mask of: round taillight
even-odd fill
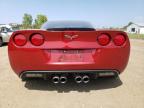
[[[21,34],[19,34],[13,37],[15,38],[13,39],[15,44],[19,46],[24,46],[26,44],[27,40],[25,36]]]
[[[120,35],[122,34],[115,36],[113,42],[114,40],[114,44],[117,46],[120,46],[124,44],[126,40],[124,35]]]
[[[108,43],[109,45],[110,40],[110,36],[106,34],[100,34],[102,35],[98,36],[98,43],[103,46],[107,45]]]
[[[42,45],[44,42],[44,37],[40,34],[36,34],[32,35],[32,36],[30,40],[33,45],[38,46]]]

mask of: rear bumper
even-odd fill
[[[26,70],[33,71],[39,71],[37,70],[46,71],[55,71],[60,70],[58,71],[76,70],[115,70],[119,71],[119,73],[123,72],[128,62],[129,56],[129,46],[126,47],[128,48],[116,48],[100,49],[96,49],[92,55],[90,59],[88,54],[88,57],[87,55],[85,56],[89,58],[84,62],[55,62],[54,58],[53,60],[51,56],[43,50],[39,49],[27,49],[29,48],[23,49],[14,47],[10,46],[12,47],[9,47],[9,58],[11,66],[14,71],[18,76],[23,72],[28,71]],[[58,56],[56,55],[55,55],[56,57]]]

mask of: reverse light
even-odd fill
[[[27,40],[25,36],[21,34],[19,34],[15,36],[14,37],[13,39],[15,44],[19,46],[24,46],[26,44]]]
[[[42,78],[44,76],[41,74],[26,74],[26,77],[29,78],[34,78],[34,77],[38,78]]]
[[[38,46],[42,45],[44,42],[44,37],[40,34],[36,34],[32,35],[32,36],[30,40],[33,45]]]
[[[108,76],[114,76],[116,74],[112,72],[102,72],[104,73],[99,73],[100,78],[101,77]]]
[[[106,34],[100,34],[102,35],[98,36],[98,40],[97,38],[99,44],[103,46],[107,45],[108,43],[109,45],[110,40],[110,36]]]
[[[126,40],[124,35],[120,35],[122,34],[115,36],[113,42],[114,40],[114,44],[117,46],[120,46],[124,44]]]

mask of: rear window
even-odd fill
[[[93,26],[88,22],[80,21],[51,21],[47,22],[40,28],[43,29],[51,31],[62,31],[71,30],[86,31],[91,31],[95,30]]]

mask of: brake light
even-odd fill
[[[117,46],[120,46],[124,44],[126,40],[124,35],[120,35],[122,34],[115,36],[113,42],[114,40],[114,44]]]
[[[36,34],[32,35],[32,36],[30,40],[33,45],[38,46],[42,45],[44,42],[44,37],[40,34]]]
[[[24,46],[26,44],[27,40],[25,36],[21,34],[19,34],[13,37],[15,38],[13,39],[15,44],[19,46]]]
[[[98,36],[98,43],[103,46],[107,45],[108,43],[109,45],[110,40],[110,36],[106,34],[100,34],[102,35]]]

